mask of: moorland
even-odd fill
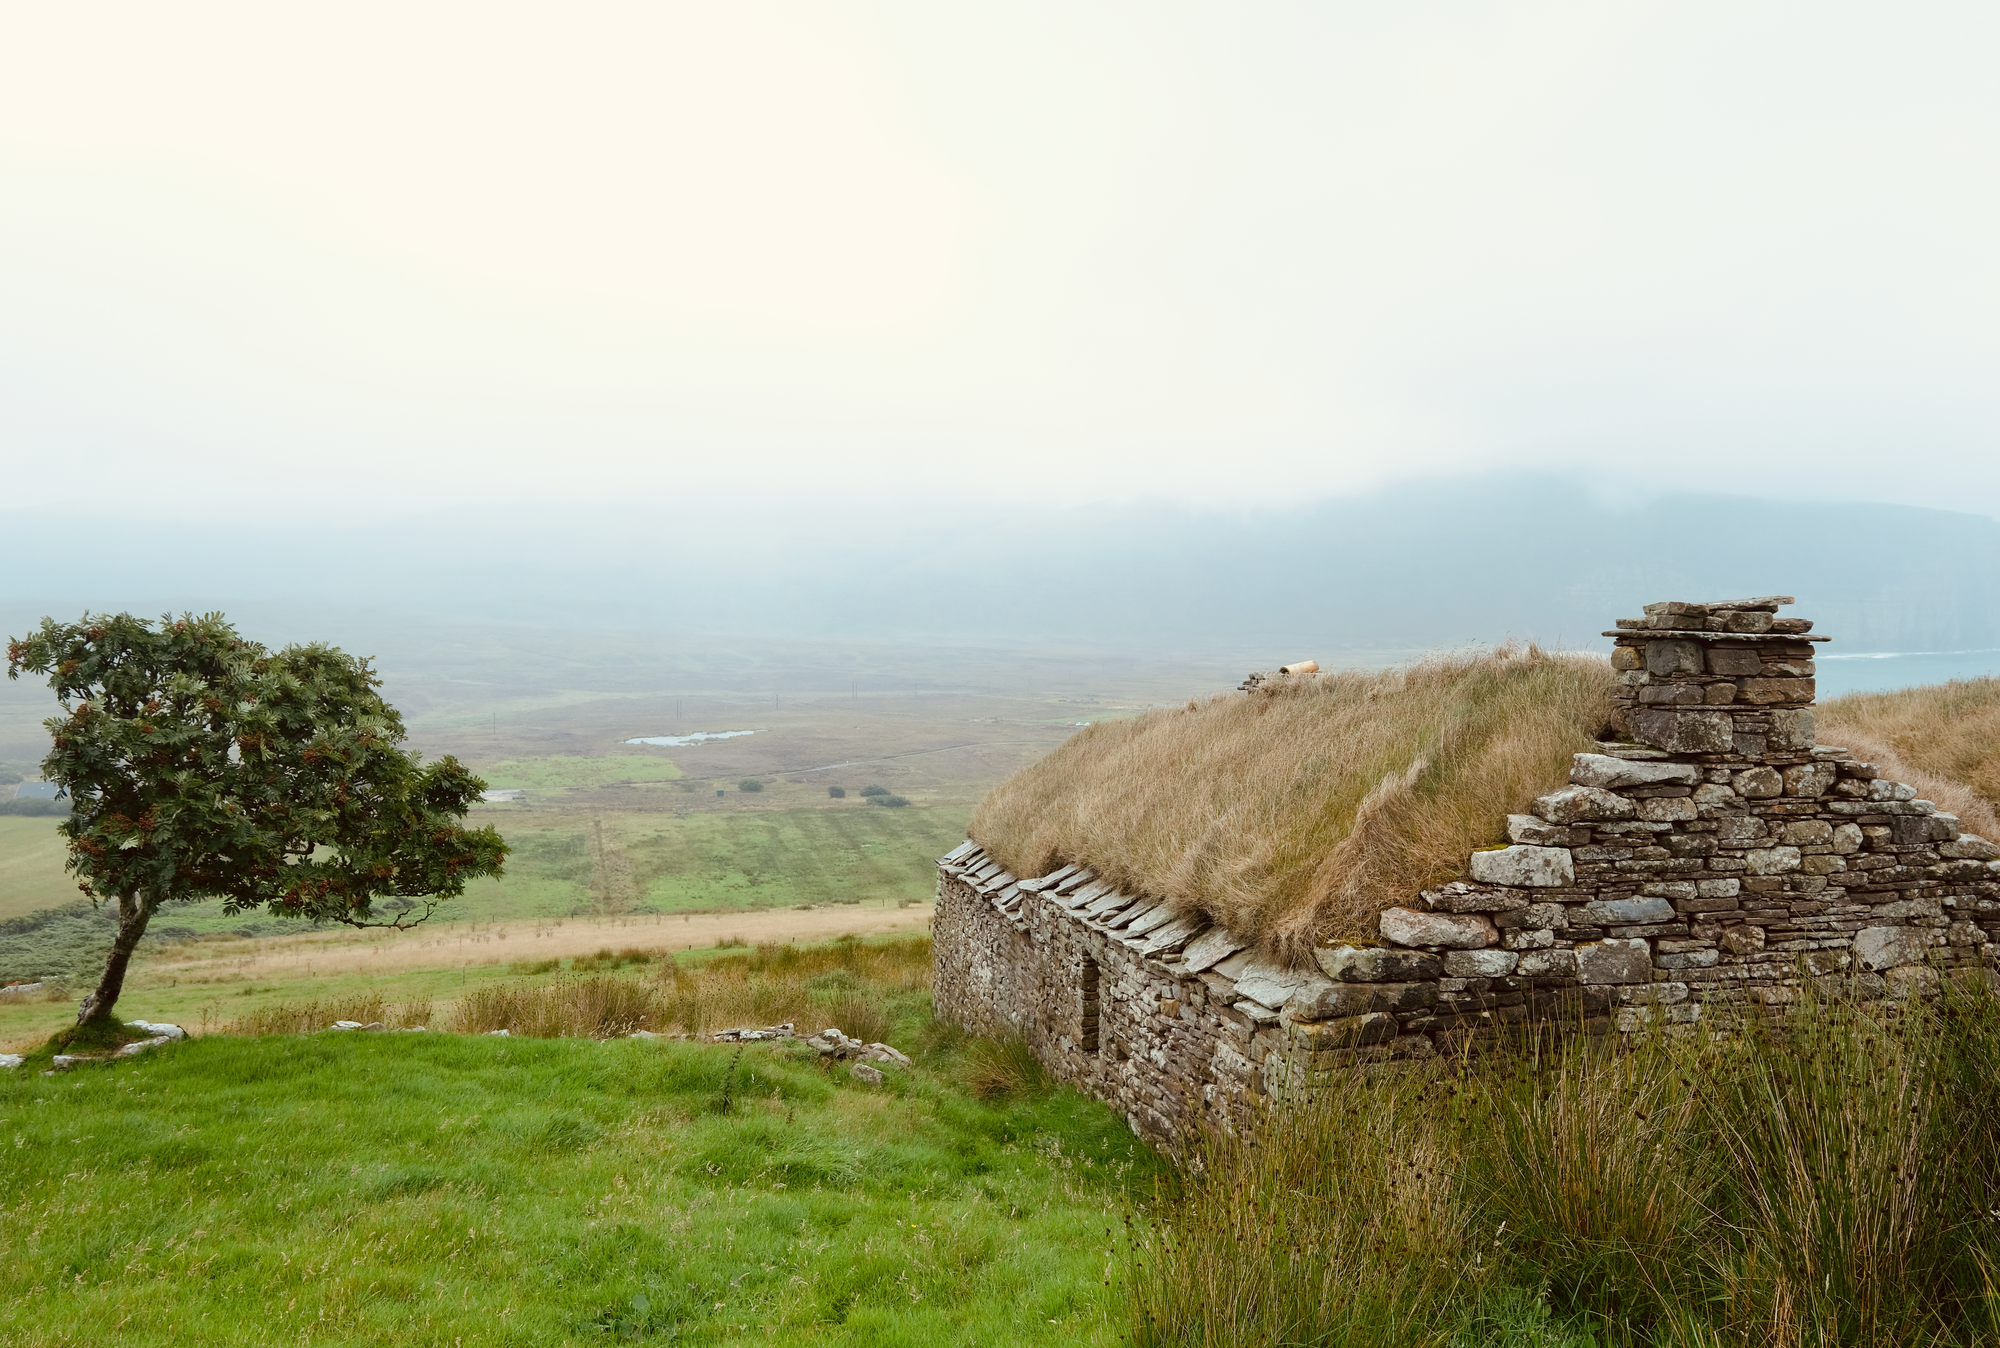
[[[1253,1137],[1208,1140],[1174,1161],[1139,1144],[1119,1117],[1051,1081],[1020,1043],[975,1039],[932,1019],[927,988],[930,859],[956,842],[992,786],[1083,728],[1218,691],[1218,669],[1018,666],[965,679],[963,652],[936,659],[930,686],[658,689],[481,682],[479,661],[445,664],[407,687],[415,746],[458,755],[513,797],[476,807],[515,847],[508,873],[414,933],[316,932],[201,905],[161,916],[120,1011],[187,1025],[196,1035],[116,1066],[44,1078],[37,1063],[0,1077],[0,1281],[6,1342],[422,1343],[760,1340],[783,1343],[1520,1344],[1978,1343],[2000,1331],[1991,1177],[2000,1173],[2000,1113],[1991,1104],[2000,1011],[1976,989],[1885,1016],[1808,1006],[1784,1036],[1642,1042],[1636,1055],[1511,1056],[1355,1080]],[[1988,809],[1997,688],[1977,685],[1829,704],[1823,722]],[[109,930],[73,905],[50,819],[0,817],[0,956],[10,967],[86,970]],[[678,1035],[784,1021],[896,1044],[912,1059],[873,1085],[798,1043],[713,1044]],[[72,1014],[74,973],[32,996],[0,998],[0,1046],[30,1050]],[[5,757],[27,741],[16,695],[0,707]],[[754,734],[665,745],[627,743],[744,729]],[[382,1024],[381,1034],[328,1031],[338,1019]]]

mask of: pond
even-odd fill
[[[688,746],[706,741],[727,739],[757,733],[750,730],[735,730],[722,732],[699,732],[681,736],[659,736],[628,739],[625,743],[670,747]]]

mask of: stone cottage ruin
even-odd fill
[[[1793,1002],[1808,983],[1831,996],[1898,999],[1936,990],[1943,975],[1994,977],[2000,926],[2000,849],[1844,750],[1815,743],[1812,624],[1776,616],[1786,597],[1713,603],[1656,603],[1612,632],[1617,683],[1607,743],[1575,756],[1568,782],[1508,819],[1505,840],[1468,857],[1464,877],[1382,910],[1378,943],[1320,946],[1309,969],[1269,963],[1231,932],[1095,880],[1086,861],[1036,878],[1011,875],[969,840],[940,860],[934,980],[937,1013],[976,1032],[1018,1032],[1055,1074],[1123,1110],[1137,1133],[1169,1140],[1198,1120],[1229,1127],[1260,1099],[1299,1091],[1356,1062],[1414,1060],[1468,1050],[1506,1028],[1537,1020],[1598,1035],[1659,1023],[1687,1026]]]

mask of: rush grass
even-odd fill
[[[505,1029],[511,1036],[611,1039],[639,1032],[699,1035],[719,1029],[792,1023],[804,1034],[832,1027],[868,1042],[928,1034],[931,943],[926,936],[870,941],[847,938],[816,946],[768,945],[739,953],[726,951],[697,958],[636,949],[579,957],[566,973],[556,960],[520,965],[525,977],[475,987],[447,1003],[421,998],[395,1004],[370,991],[255,1008],[223,1028],[236,1034],[311,1033],[345,1020],[392,1029],[419,1026],[476,1035]]]
[[[1112,1343],[1124,1329],[1112,1233],[1155,1164],[1112,1112],[1065,1091],[1024,1091],[977,1100],[959,1086],[963,1041],[936,1030],[916,1044],[920,1062],[874,1089],[759,1045],[742,1052],[690,1043],[378,1034],[195,1039],[110,1068],[0,1080],[0,1340],[10,1344],[562,1344],[616,1340],[839,1344]]]
[[[1373,938],[1379,911],[1463,870],[1468,852],[1503,838],[1505,817],[1566,780],[1572,753],[1590,748],[1606,721],[1611,675],[1607,661],[1524,646],[1432,658],[1398,671],[1334,673],[1278,679],[1257,690],[1091,726],[993,791],[974,814],[970,834],[1017,875],[1041,875],[1066,863],[1085,863],[1116,883],[1207,917],[1270,947],[1302,954],[1317,937]]]
[[[1144,1345],[1324,1345],[1639,1344],[1667,1347],[1992,1344],[2000,1337],[2000,1010],[1991,993],[1956,991],[1939,1005],[1881,1014],[1840,1006],[1809,1006],[1780,1023],[1720,1040],[1654,1037],[1631,1049],[1524,1050],[1481,1066],[1355,1075],[1304,1105],[1275,1113],[1257,1135],[1212,1140],[1192,1153],[1128,1246],[1134,1342]]]

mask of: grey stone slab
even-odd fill
[[[1185,952],[1183,969],[1195,974],[1215,967],[1246,947],[1248,942],[1221,927],[1215,927],[1189,944]]]

